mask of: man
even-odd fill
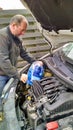
[[[12,77],[15,78],[17,78],[23,82],[25,82],[27,78],[27,76],[22,74],[22,75],[19,74],[16,67],[17,62],[17,58],[19,55],[25,60],[30,63],[32,63],[36,60],[34,58],[29,55],[28,54],[25,49],[23,49],[21,40],[19,38],[20,35],[24,35],[24,32],[25,34],[27,28],[28,22],[24,16],[22,15],[16,15],[11,18],[9,26],[6,27],[0,30],[0,97],[2,93],[2,91],[3,89],[8,80]]]

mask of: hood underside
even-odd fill
[[[72,31],[73,27],[73,0],[21,0],[21,1],[25,6],[25,2],[26,4],[33,14],[37,20],[39,23],[40,21],[41,26],[45,29],[50,31],[55,30],[53,31],[64,30],[71,29]]]

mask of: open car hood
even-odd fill
[[[33,14],[36,18],[39,23],[40,21],[41,26],[45,29],[50,31],[52,30],[56,31],[61,30],[71,29],[72,31],[73,27],[73,0],[21,0],[21,1],[25,6],[25,2],[26,4],[29,8]]]

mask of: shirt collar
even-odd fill
[[[7,27],[7,31],[9,35],[9,37],[13,39],[17,45],[21,43],[21,40],[16,36],[11,33],[9,26]]]

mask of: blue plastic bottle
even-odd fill
[[[43,63],[41,61],[37,61],[33,63],[30,67],[27,74],[28,76],[27,84],[31,86],[32,86],[33,82],[33,80],[38,80],[42,79],[44,74],[44,70]]]

